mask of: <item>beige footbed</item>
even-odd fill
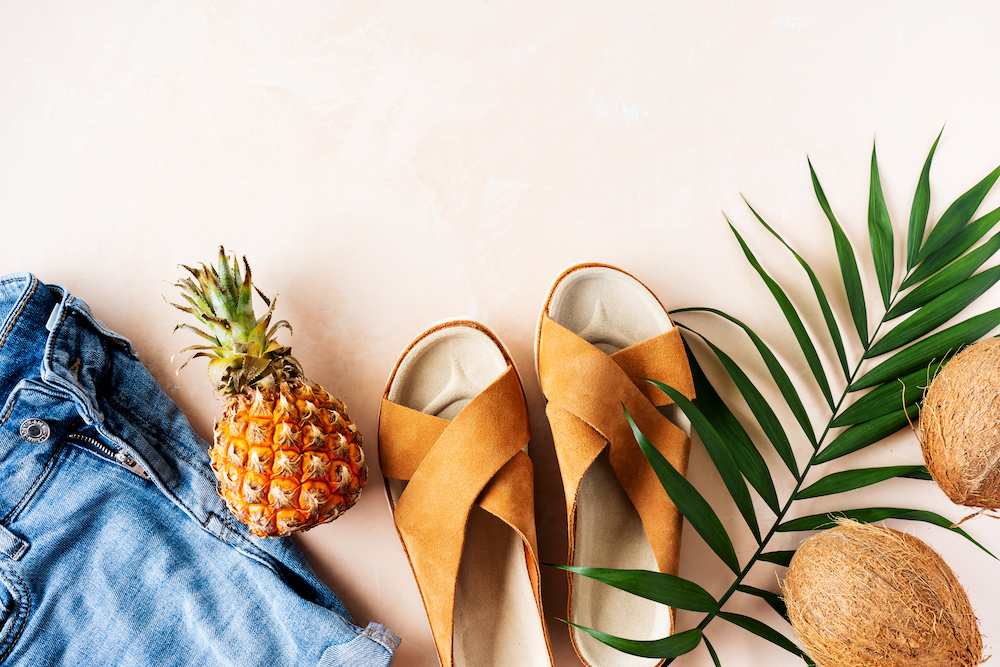
[[[526,565],[525,547],[519,535],[503,521],[475,505],[469,516],[456,587],[454,641],[454,664],[458,667],[510,667],[547,666],[551,663]],[[388,392],[388,399],[395,403],[449,420],[454,418],[465,405],[506,370],[509,358],[486,333],[470,326],[457,324],[435,330],[418,341],[400,362]],[[402,480],[389,480],[388,484],[394,507],[407,483]]]
[[[609,267],[585,266],[566,274],[554,288],[547,311],[553,320],[609,354],[670,330],[674,326],[659,301],[647,288],[629,275]],[[588,470],[581,483],[577,502],[573,566],[657,570],[656,561],[638,514],[611,469],[606,449]],[[618,636],[643,640],[660,639],[671,633],[671,610],[665,606],[622,591],[580,575],[573,575],[572,621],[578,624]],[[619,652],[581,631],[573,629],[575,642],[582,657],[593,667],[644,667],[658,664],[659,660],[638,657]],[[661,410],[667,418],[690,434],[690,423],[672,403]]]

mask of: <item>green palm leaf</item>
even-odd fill
[[[970,278],[982,264],[1000,249],[1000,233],[992,237],[989,241],[935,275],[898,301],[886,315],[885,319],[890,320],[920,307]]]
[[[816,349],[805,328],[796,310],[787,296],[777,283],[765,272],[731,222],[730,227],[736,237],[748,260],[761,277],[776,300],[795,336],[817,383],[832,410],[834,406],[831,390]]]
[[[785,550],[781,551],[775,551],[762,553],[759,557],[758,560],[775,564],[786,567],[788,566],[795,552],[792,550]]]
[[[934,360],[942,359],[947,354],[956,352],[960,347],[974,342],[1000,324],[1000,307],[971,318],[931,336],[899,352],[874,368],[849,387],[849,391],[855,391],[877,385],[928,365]]]
[[[786,637],[769,626],[748,616],[729,612],[721,612],[717,615],[722,618],[800,657],[806,656],[795,644]]]
[[[717,654],[707,637],[703,637],[703,640],[716,667],[722,667],[720,662]]]
[[[719,609],[718,602],[698,584],[674,575],[646,570],[624,570],[553,565],[553,567],[585,576],[638,596],[675,608],[701,612],[713,612]]]
[[[698,406],[706,417],[716,428],[725,441],[729,443],[734,457],[747,480],[751,483],[772,510],[777,514],[779,507],[776,491],[765,461],[742,425],[729,409],[709,382],[696,359],[685,343],[693,379]],[[792,473],[797,476],[797,469]]]
[[[669,386],[654,380],[647,380],[671,398],[677,406],[688,418],[699,436],[736,504],[758,542],[762,540],[752,500],[734,456],[740,449],[730,449],[725,441],[711,423],[697,407],[681,393]]]
[[[874,264],[882,298],[885,308],[889,308],[891,291],[894,269],[893,231],[881,186],[875,147],[873,146],[871,166],[869,209],[868,214],[869,234]]]
[[[1000,175],[1000,167],[998,167],[972,188],[957,199],[945,212],[932,230],[917,257],[918,261],[925,259],[932,253],[940,249],[962,229],[971,219],[977,209],[997,179]]]
[[[865,395],[849,407],[831,423],[831,427],[841,427],[861,423],[896,412],[901,412],[904,407],[920,400],[926,388],[944,362],[939,361],[931,364],[926,368],[921,368],[900,378],[886,382]]]
[[[932,253],[916,267],[907,279],[901,284],[900,289],[906,289],[932,276],[963,254],[991,230],[1000,219],[1000,207],[994,210],[969,224],[960,231],[941,249]]]
[[[836,249],[850,309],[861,342],[867,349],[868,345],[868,327],[866,306],[862,284],[855,254],[849,240],[835,217],[824,193],[810,160],[807,159],[816,196],[832,227]]]
[[[890,519],[903,519],[928,523],[947,529],[962,536],[981,549],[990,556],[996,558],[993,554],[951,521],[935,513],[927,511],[899,508],[865,508],[839,511],[834,513],[817,514],[799,518],[781,524],[776,528],[776,532],[810,531],[832,527],[836,522],[835,517],[843,517],[865,523],[873,523]]]
[[[739,563],[732,543],[721,522],[711,507],[691,484],[666,459],[648,440],[641,432],[626,410],[626,417],[642,452],[649,462],[671,500],[696,531],[734,573],[739,573]]]
[[[918,465],[858,469],[839,472],[827,476],[795,494],[795,500],[825,496],[853,490],[898,477],[904,477],[925,480],[932,480],[925,466]]]
[[[929,210],[930,198],[929,173],[932,160],[943,131],[943,127],[932,146],[924,164],[913,199],[907,238],[907,271],[914,266],[922,242]]]
[[[923,389],[948,357],[1000,325],[1000,308],[963,320],[941,331],[933,331],[961,312],[1000,279],[1000,267],[975,272],[1000,249],[1000,234],[962,258],[1000,219],[1000,208],[970,223],[971,216],[1000,175],[1000,167],[954,202],[922,244],[927,226],[930,198],[929,172],[941,133],[927,155],[913,201],[906,244],[907,275],[900,287],[894,289],[894,235],[881,183],[876,150],[872,151],[868,209],[869,240],[880,293],[886,309],[876,333],[891,319],[911,313],[878,339],[869,339],[868,317],[855,250],[836,219],[810,160],[809,167],[814,192],[831,226],[851,316],[865,351],[852,372],[837,323],[822,287],[809,265],[747,204],[755,218],[791,252],[809,277],[831,336],[827,340],[810,339],[796,307],[758,261],[733,225],[729,224],[746,257],[776,299],[805,356],[817,388],[832,411],[819,439],[795,386],[771,349],[746,324],[716,308],[685,308],[671,313],[710,312],[737,325],[750,337],[791,412],[814,447],[803,471],[870,446],[897,431],[918,416]],[[760,426],[759,431],[743,426],[710,383],[688,348],[698,405],[664,384],[650,380],[690,419],[760,546],[742,570],[734,546],[718,516],[702,495],[646,439],[626,411],[626,417],[640,447],[671,500],[708,545],[737,576],[730,587],[717,599],[695,583],[642,571],[563,568],[670,606],[700,611],[706,614],[696,629],[662,640],[639,642],[580,628],[606,643],[637,655],[677,657],[704,640],[715,665],[722,667],[719,657],[702,631],[717,616],[812,662],[802,650],[776,629],[750,617],[721,610],[736,592],[761,598],[779,614],[787,613],[778,594],[743,583],[758,561],[788,567],[795,551],[767,549],[776,533],[815,530],[833,525],[833,514],[820,514],[785,520],[795,502],[858,490],[894,478],[931,479],[924,465],[899,465],[834,472],[805,487],[788,437],[774,409],[735,360],[699,333],[722,366]],[[939,514],[921,510],[877,507],[848,510],[835,514],[868,523],[892,519],[926,522],[956,532],[989,553],[983,546]],[[796,485],[783,505],[778,500],[771,474],[749,433],[762,432],[795,477]],[[828,343],[836,349],[845,378],[856,379],[835,402],[817,349]],[[769,533],[761,540],[746,482],[756,489],[778,518]],[[863,360],[886,354],[885,359],[858,377]],[[847,394],[869,389],[851,402]],[[913,288],[903,299],[899,292]]]
[[[675,658],[694,650],[700,644],[702,637],[702,631],[696,628],[658,640],[630,640],[608,634],[567,621],[567,624],[588,634],[611,647],[623,652],[638,656],[652,658]]]
[[[1000,278],[1000,267],[993,267],[970,278],[935,298],[889,332],[876,343],[865,353],[864,358],[878,356],[908,344],[944,323],[960,312],[994,285]]]
[[[850,427],[837,436],[831,443],[821,450],[814,460],[815,464],[822,464],[867,447],[897,432],[917,417],[919,410],[919,406],[915,404],[907,405],[905,413],[903,410],[870,420]]]
[[[787,608],[783,599],[778,594],[765,590],[745,585],[741,585],[737,587],[738,591],[757,597],[763,600],[781,616],[787,620]]]
[[[844,345],[840,331],[835,319],[832,309],[823,289],[814,271],[796,251],[770,226],[744,198],[744,201],[757,220],[779,241],[789,250],[806,272],[814,291],[842,367],[845,378],[849,380],[850,374]]]
[[[797,392],[794,388],[788,375],[773,353],[758,335],[742,322],[722,311],[710,308],[683,308],[671,312],[671,314],[687,312],[709,312],[719,316],[742,328],[754,344],[762,358],[790,410],[795,417],[809,441],[816,447],[817,441],[808,416]]]
[[[743,396],[749,408],[776,451],[797,481],[800,475],[790,443],[777,417],[766,400],[752,382],[733,360],[704,336],[697,333],[714,352]],[[764,461],[743,428],[737,420],[739,431],[733,439],[737,447],[746,452],[739,462],[744,474],[774,511],[778,512],[778,502],[771,478]],[[736,420],[698,367],[697,372],[702,381],[695,380],[695,389],[699,405],[712,422],[732,436],[731,429],[727,429],[729,418]],[[710,415],[709,410],[714,408],[716,401],[722,404],[722,409],[714,409]],[[695,360],[691,365],[693,374],[698,365]]]

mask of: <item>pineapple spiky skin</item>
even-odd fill
[[[227,401],[223,419],[215,424],[215,444],[210,453],[212,468],[220,484],[220,493],[232,512],[261,537],[286,535],[338,517],[357,501],[367,477],[360,433],[347,415],[344,404],[319,387],[298,379],[257,387],[249,393],[230,396]]]
[[[334,519],[356,503],[368,476],[361,438],[343,403],[303,377],[299,363],[290,355],[290,348],[278,344],[274,334],[282,328],[292,329],[285,321],[270,325],[276,298],[268,299],[252,285],[250,268],[245,258],[243,274],[234,258],[232,263],[221,246],[217,266],[185,267],[193,276],[176,283],[189,306],[172,305],[196,317],[207,331],[183,323],[176,328],[192,330],[210,342],[184,349],[194,352],[190,358],[209,357],[209,375],[225,403],[223,419],[215,424],[213,445],[209,452],[211,466],[219,483],[218,491],[231,511],[259,537],[285,536]],[[269,307],[263,317],[255,317],[251,303],[255,289]]]

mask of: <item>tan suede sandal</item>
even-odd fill
[[[513,361],[489,329],[472,321],[451,321],[434,326],[416,338],[401,355],[387,383],[381,407],[378,434],[380,463],[395,524],[423,600],[441,662],[444,667],[551,667],[553,661],[542,611],[533,501],[533,465],[525,450],[530,436],[524,395]]]
[[[625,271],[603,264],[581,264],[565,270],[552,285],[541,313],[536,338],[536,365],[566,495],[569,530],[569,564],[576,566],[652,570],[677,575],[679,559],[682,517],[666,494],[638,446],[622,409],[623,403],[644,434],[682,474],[687,470],[690,424],[667,396],[641,378],[656,379],[693,398],[693,382],[680,335],[661,303],[647,287]],[[571,622],[618,636],[641,640],[660,639],[673,632],[674,610],[576,574],[570,575],[568,612]],[[584,632],[571,627],[572,644],[583,662],[594,667],[636,667],[660,664],[658,660],[627,655],[609,647]]]

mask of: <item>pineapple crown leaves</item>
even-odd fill
[[[794,552],[771,547],[775,534],[818,530],[834,526],[835,516],[870,523],[893,519],[924,522],[955,532],[991,556],[990,552],[950,520],[934,512],[900,507],[865,507],[787,518],[795,502],[853,491],[894,478],[932,479],[923,464],[850,469],[814,477],[824,464],[867,448],[907,427],[920,410],[924,386],[957,349],[991,333],[1000,323],[1000,307],[939,329],[1000,281],[1000,266],[975,272],[1000,249],[1000,233],[968,253],[1000,220],[1000,208],[973,219],[977,209],[1000,175],[999,167],[958,198],[933,225],[928,225],[930,194],[929,171],[941,134],[930,149],[917,183],[905,240],[904,265],[893,265],[895,238],[882,190],[874,147],[871,162],[868,215],[870,256],[885,313],[871,333],[857,254],[828,202],[810,160],[809,173],[818,204],[831,229],[853,331],[840,329],[823,286],[808,263],[747,203],[751,215],[791,253],[807,275],[824,320],[815,334],[810,334],[785,290],[766,272],[734,225],[729,224],[743,253],[780,306],[810,371],[796,380],[813,383],[829,407],[829,419],[818,429],[805,409],[797,388],[773,351],[747,324],[720,310],[704,307],[681,308],[670,314],[709,313],[739,328],[752,341],[785,405],[769,402],[740,365],[703,335],[681,322],[698,400],[696,405],[666,385],[649,380],[674,400],[691,421],[758,545],[749,559],[739,559],[731,538],[712,506],[647,440],[625,411],[636,439],[666,492],[694,530],[734,573],[734,582],[717,598],[693,581],[657,572],[557,566],[672,607],[706,614],[696,627],[660,640],[634,641],[580,626],[582,630],[622,652],[672,660],[705,643],[715,665],[722,665],[704,630],[717,617],[781,647],[812,665],[811,659],[781,632],[762,620],[721,610],[733,594],[741,593],[758,598],[787,622],[788,618],[781,595],[742,583],[758,562],[786,568]],[[707,377],[688,343],[698,342],[720,363],[727,381],[738,390],[749,415],[731,409]],[[771,449],[779,458],[796,484],[786,498],[776,503],[772,473],[759,450]],[[746,503],[748,484],[760,494],[772,516],[758,522],[755,505]],[[855,334],[864,351],[854,364],[849,363],[844,341]],[[817,344],[836,351],[835,369],[827,370],[817,354]],[[789,443],[804,438],[809,444],[807,461],[798,460]],[[800,434],[788,432],[775,411],[790,414]]]
[[[171,303],[176,308],[193,316],[203,325],[204,329],[186,323],[178,324],[174,330],[192,331],[206,340],[207,344],[193,345],[185,348],[179,353],[192,353],[177,370],[184,368],[192,359],[209,358],[208,371],[210,378],[221,394],[239,393],[271,376],[295,376],[301,374],[301,366],[290,354],[291,349],[278,343],[274,337],[280,329],[293,329],[285,319],[271,323],[277,297],[268,298],[252,283],[250,266],[243,256],[243,272],[235,255],[230,259],[221,245],[215,266],[202,264],[198,268],[180,265],[191,274],[175,283],[187,305]],[[254,313],[252,299],[255,291],[267,305],[267,311],[258,318]]]

